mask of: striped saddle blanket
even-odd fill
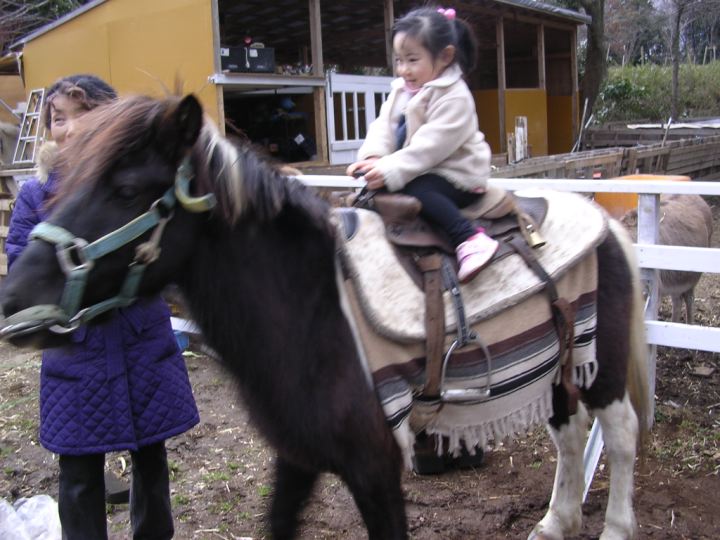
[[[358,349],[367,367],[384,409],[409,466],[415,433],[423,431],[448,437],[451,452],[458,453],[463,445],[470,450],[489,441],[521,433],[551,417],[551,384],[558,381],[559,347],[548,300],[541,282],[518,255],[511,255],[488,266],[470,283],[461,287],[467,320],[485,346],[469,346],[454,353],[449,359],[444,381],[445,388],[490,388],[490,397],[477,402],[445,403],[438,409],[427,410],[413,398],[419,393],[425,380],[424,322],[425,312],[424,294],[401,267],[385,237],[382,221],[374,212],[359,210],[359,225],[353,237],[342,244],[341,255],[347,278],[343,283],[344,304],[356,336]],[[603,240],[607,230],[606,215],[591,201],[577,194],[534,190],[522,192],[522,196],[544,196],[548,201],[548,213],[540,231],[547,244],[534,251],[539,261],[556,282],[558,293],[572,303],[575,310],[574,382],[581,387],[590,386],[596,372],[595,347],[597,264],[594,248]],[[446,291],[446,351],[451,346],[456,334],[455,314],[450,297]]]

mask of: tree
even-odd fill
[[[622,65],[640,63],[653,59],[658,60],[664,55],[665,49],[662,33],[663,24],[662,19],[650,0],[606,0],[605,15],[605,31],[610,57]]]
[[[585,68],[581,85],[583,94],[588,103],[588,111],[592,111],[601,86],[605,79],[607,71],[604,23],[605,0],[556,0],[556,4],[578,11],[581,9],[593,19],[587,28],[587,43],[585,49]]]
[[[666,0],[659,4],[662,11],[666,14],[669,30],[672,65],[671,102],[671,117],[676,120],[680,114],[679,105],[679,65],[684,52],[689,52],[695,40],[691,30],[699,25],[705,25],[701,21],[711,21],[711,28],[718,20],[717,12],[720,7],[720,0]],[[681,50],[684,44],[685,50]]]
[[[686,21],[681,39],[689,52],[691,51],[696,62],[706,62],[713,58],[713,50],[717,60],[717,49],[720,44],[720,0],[703,0],[689,5],[686,14]],[[710,51],[709,57],[705,51]]]
[[[22,0],[0,0],[0,52],[5,50],[8,45],[25,35],[42,26],[49,23],[88,2],[90,0],[36,0],[32,1]]]

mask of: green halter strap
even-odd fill
[[[149,210],[121,227],[90,243],[61,227],[48,222],[41,222],[31,231],[30,238],[42,240],[55,245],[59,264],[66,277],[66,282],[59,305],[39,305],[20,311],[6,319],[6,328],[11,325],[30,329],[43,324],[43,320],[56,322],[49,328],[52,332],[60,334],[74,331],[82,324],[111,309],[128,306],[136,300],[138,290],[144,271],[159,255],[159,244],[165,225],[172,217],[177,203],[190,212],[203,212],[211,210],[217,204],[213,193],[198,197],[189,196],[189,187],[193,174],[190,160],[187,156],[178,168],[174,185],[165,192],[163,196],[152,204]],[[135,240],[151,229],[154,229],[150,239],[136,248],[136,256],[128,267],[128,272],[121,288],[117,295],[86,308],[79,310],[90,272],[94,266],[95,261]]]

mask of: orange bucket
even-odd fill
[[[608,212],[613,218],[620,218],[629,210],[637,208],[638,202],[638,197],[637,193],[607,193],[599,192],[595,194],[594,200]],[[614,178],[625,180],[659,180],[682,181],[692,181],[689,176],[674,175],[642,174],[633,174]]]

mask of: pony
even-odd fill
[[[299,180],[283,176],[249,149],[230,144],[204,114],[194,95],[158,100],[147,97],[129,97],[87,113],[85,125],[63,151],[62,184],[53,202],[51,217],[33,233],[35,238],[11,269],[0,290],[0,304],[6,318],[0,336],[18,346],[48,347],[67,342],[70,332],[91,315],[131,302],[134,296],[155,294],[170,282],[178,285],[204,338],[236,380],[250,417],[277,454],[268,526],[274,539],[296,536],[299,517],[321,471],[335,473],[348,485],[371,539],[406,538],[408,533],[401,481],[403,458],[356,346],[355,332],[341,293],[342,281],[337,255],[338,234],[328,204]],[[633,473],[637,439],[645,430],[647,411],[645,352],[639,279],[629,238],[620,225],[612,227],[598,248],[597,375],[592,386],[582,391],[577,413],[570,416],[560,383],[552,388],[555,408],[548,427],[560,455],[548,511],[530,534],[532,538],[560,539],[579,530],[582,518],[583,465],[582,451],[590,409],[601,422],[612,476],[603,539],[632,538],[636,529],[632,507]]]
[[[699,195],[671,194],[660,196],[659,244],[692,247],[710,247],[713,228],[712,212],[707,202]],[[693,324],[694,290],[703,273],[672,270],[660,270],[659,275],[659,296],[671,296],[672,309],[671,322],[680,322],[684,303],[685,309],[685,320],[687,324]],[[635,241],[637,237],[637,209],[632,209],[621,217],[621,222],[627,227]]]

